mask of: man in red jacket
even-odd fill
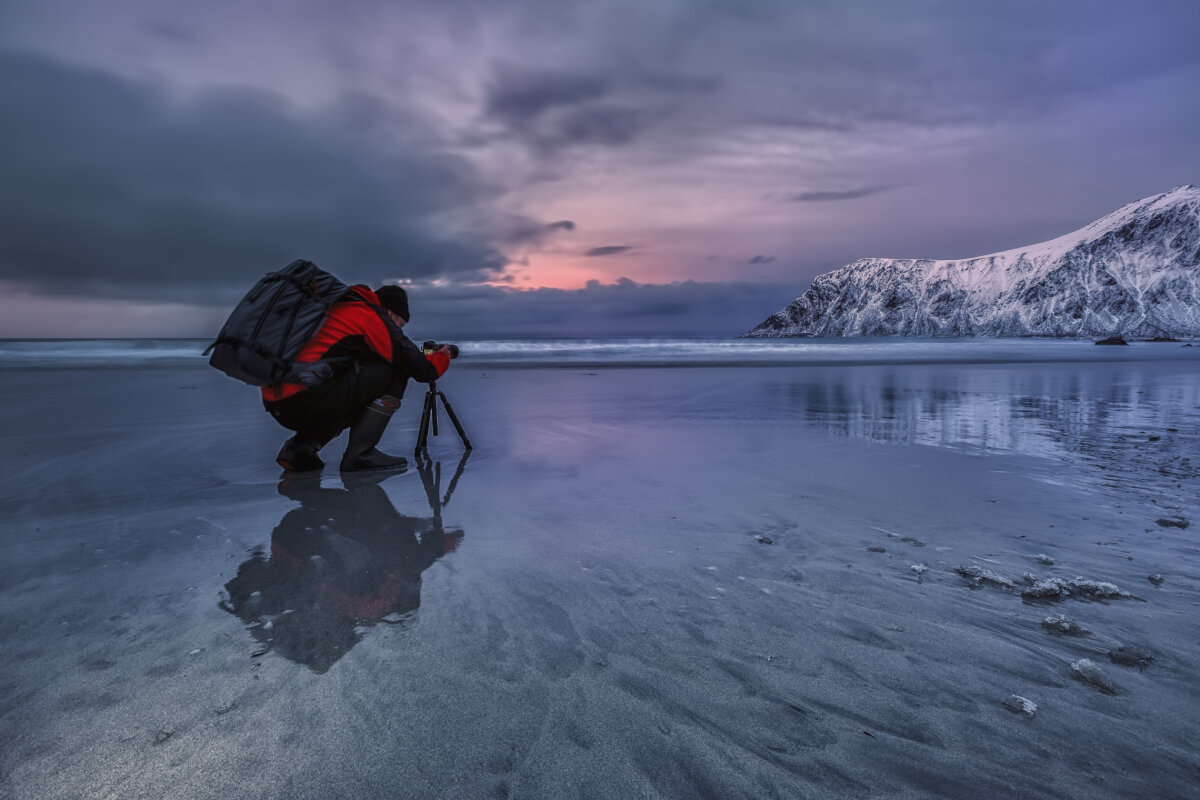
[[[448,344],[427,355],[402,333],[410,317],[406,292],[398,286],[385,286],[373,292],[367,286],[352,286],[347,298],[332,305],[324,322],[295,358],[297,364],[314,364],[301,383],[283,383],[261,388],[265,407],[281,425],[297,433],[282,446],[275,460],[287,471],[317,471],[324,465],[317,452],[348,426],[349,440],[340,467],[342,471],[404,468],[407,459],[380,452],[376,447],[392,415],[400,405],[409,377],[428,384],[443,375],[451,358]]]

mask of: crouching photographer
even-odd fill
[[[392,284],[373,290],[358,284],[332,305],[319,329],[302,348],[294,361],[301,369],[296,380],[262,387],[264,406],[282,426],[296,432],[275,456],[278,463],[287,471],[314,471],[325,466],[318,454],[322,447],[348,427],[351,432],[340,466],[341,472],[407,468],[407,459],[382,452],[376,447],[401,401],[409,378],[432,385],[458,354],[457,346],[427,342],[419,349],[402,331],[411,318],[406,290]]]

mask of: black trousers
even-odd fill
[[[380,358],[360,362],[343,370],[326,382],[276,402],[264,402],[265,409],[284,427],[297,432],[303,438],[325,444],[351,425],[358,414],[373,400],[386,394],[401,399],[410,376],[397,371],[393,365]]]

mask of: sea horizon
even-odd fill
[[[882,364],[1101,362],[1184,360],[1200,358],[1189,340],[1166,342],[1131,340],[1128,346],[1097,346],[1093,339],[956,337],[766,338],[655,336],[632,337],[502,337],[456,340],[462,356],[454,362],[456,368],[604,368],[694,366],[780,366]],[[0,370],[161,366],[207,366],[204,349],[212,342],[208,337],[97,337],[93,338],[0,338]]]

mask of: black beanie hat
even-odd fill
[[[382,307],[402,317],[406,323],[410,321],[410,315],[407,294],[403,288],[393,285],[386,285],[376,290],[376,295]]]

